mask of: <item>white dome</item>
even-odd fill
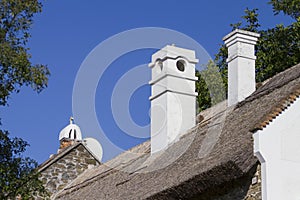
[[[73,118],[70,118],[70,124],[61,130],[59,136],[59,140],[63,139],[64,138],[72,139],[77,140],[82,140],[82,136],[80,128],[75,124],[73,124]]]
[[[85,138],[84,140],[85,142],[87,147],[91,152],[100,162],[102,161],[103,151],[101,144],[95,139],[93,138]]]

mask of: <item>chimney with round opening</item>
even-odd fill
[[[152,94],[150,98],[151,104],[151,153],[155,153],[167,148],[170,144],[174,142],[189,129],[195,126],[196,106],[195,107],[197,94],[195,91],[195,82],[197,79],[195,76],[195,65],[198,61],[195,56],[195,51],[168,45],[152,55],[152,61],[149,65],[152,71],[152,79],[149,83],[151,86],[151,90]]]

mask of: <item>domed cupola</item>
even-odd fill
[[[61,141],[63,139],[78,140],[82,140],[82,136],[80,128],[75,123],[74,125],[74,121],[73,117],[70,117],[70,124],[61,130],[59,136],[59,140]]]

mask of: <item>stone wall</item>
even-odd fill
[[[252,178],[251,180],[251,184],[244,199],[247,200],[260,200],[262,199],[261,182],[262,182],[261,177],[261,165],[257,165],[255,173]]]
[[[57,160],[42,170],[41,171],[41,179],[44,185],[51,195],[55,194],[62,189],[69,183],[76,178],[83,172],[87,169],[96,166],[100,164],[87,150],[83,145],[84,144],[79,144]],[[60,152],[63,153],[65,152]]]
[[[236,180],[232,182],[227,183],[211,189],[193,197],[191,200],[261,200],[262,198],[261,187],[261,168],[260,164],[256,164],[250,171],[246,176]]]

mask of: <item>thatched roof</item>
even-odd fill
[[[148,141],[130,150],[138,153],[133,155],[126,152],[107,162],[94,169],[88,170],[76,179],[56,196],[57,199],[168,199],[183,199],[188,198],[224,183],[242,177],[257,163],[257,159],[253,155],[253,140],[251,131],[263,128],[265,122],[272,119],[289,105],[285,102],[292,102],[295,94],[299,95],[300,83],[300,63],[270,79],[254,93],[244,101],[232,107],[226,108],[226,102],[221,103],[201,113],[204,118],[199,124],[182,137],[162,154],[150,158],[149,151],[149,141]],[[158,170],[154,170],[155,167],[162,166],[171,159],[171,164]],[[179,157],[173,161],[174,155]]]

